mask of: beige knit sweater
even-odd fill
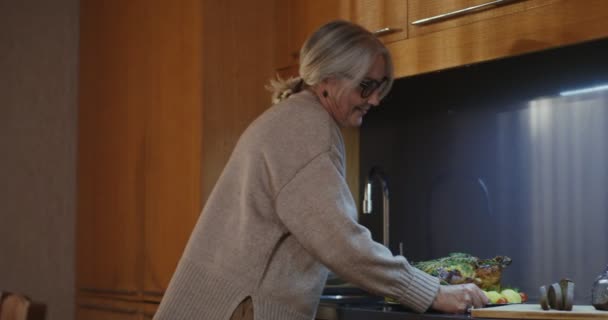
[[[394,256],[383,246],[373,241],[368,230],[357,223],[357,209],[345,179],[344,145],[339,127],[311,92],[303,91],[272,107],[251,124],[241,137],[206,204],[154,319],[193,319],[218,320],[228,319],[235,308],[247,295],[253,298],[255,320],[278,319],[311,320],[314,316],[329,268],[343,279],[375,294],[394,298],[418,312],[423,312],[429,307],[438,291],[439,281],[411,266],[403,256]]]

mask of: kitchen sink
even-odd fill
[[[321,295],[321,302],[327,303],[346,304],[352,305],[353,304],[365,304],[367,305],[372,304],[376,304],[384,301],[382,297],[378,297],[369,295],[342,295],[339,294],[335,295]]]
[[[420,314],[413,312],[402,306],[389,304],[382,302],[371,304],[359,303],[361,304],[346,304],[327,303],[322,301],[319,305],[315,319],[318,320],[471,320],[470,315],[458,315],[444,314],[431,312]]]
[[[335,278],[327,282],[322,294],[315,319],[320,320],[425,320],[438,320],[471,319],[466,315],[452,315],[430,312],[422,314],[418,314],[399,304],[390,303],[385,301],[384,297],[374,296],[359,288],[349,283],[348,283]]]
[[[361,291],[351,288],[341,291],[334,288],[330,290],[324,290],[324,294],[321,297],[315,318],[317,320],[418,320],[457,320],[470,319],[469,315],[452,315],[430,312],[422,314],[418,314],[401,305],[387,302],[381,297],[370,295],[359,289]]]
[[[318,320],[338,320],[345,319],[343,315],[345,308],[359,307],[368,308],[376,308],[381,305],[379,304],[384,303],[384,298],[371,295],[360,289],[351,285],[329,285],[324,288],[323,293],[320,298],[320,302],[315,319]]]
[[[347,282],[342,281],[338,278],[334,278],[333,281],[328,281],[320,298],[320,303],[318,313],[316,319],[330,320],[343,319],[343,317],[339,317],[340,310],[344,310],[346,308],[364,308],[370,310],[381,310],[385,304],[383,297],[376,296],[372,295],[361,289]]]

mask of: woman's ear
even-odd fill
[[[340,79],[334,76],[330,76],[322,80],[316,87],[316,91],[318,95],[327,98],[332,96],[335,97],[340,90],[341,85]]]
[[[330,92],[334,92],[334,93],[339,90],[339,89],[342,85],[341,80],[334,76],[330,76],[332,77],[325,78],[321,83],[321,89]]]

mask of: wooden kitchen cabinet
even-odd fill
[[[81,291],[127,295],[131,297],[146,295],[161,296],[168,283],[201,208],[200,160],[201,156],[201,92],[200,48],[196,44],[201,31],[196,1],[182,1],[179,5],[150,4],[146,1],[130,1],[126,6],[120,1],[87,1],[82,6],[81,84],[79,129],[78,276],[78,286]],[[137,28],[132,27],[137,20]]]
[[[138,45],[133,29],[128,28],[129,20],[124,15],[132,10],[130,2],[114,1],[86,1],[81,4],[80,78],[78,133],[77,204],[77,290],[83,292],[94,292],[136,297],[141,284],[140,274],[143,266],[140,258],[143,232],[141,227],[144,213],[143,190],[145,123],[145,108],[131,88],[140,82],[129,72],[140,66],[132,63],[139,58],[134,55],[133,47]]]
[[[341,19],[352,21],[361,25],[375,33],[386,43],[400,40],[407,37],[407,0],[333,0],[329,1],[317,0],[288,0],[278,2],[277,6],[279,14],[276,20],[276,29],[279,33],[277,47],[277,55],[276,68],[282,73],[292,73],[297,70],[297,65],[299,61],[299,51],[305,40],[320,26],[332,20]]]
[[[107,299],[100,306],[98,302],[78,303],[77,319],[152,319],[149,302],[158,303],[166,289],[207,196],[211,191],[240,135],[253,119],[270,106],[270,94],[263,88],[274,73],[276,1],[211,1],[181,0],[176,2],[152,1],[88,0],[81,2],[77,193],[76,293],[79,300],[88,297]],[[144,311],[132,306],[146,302]],[[131,304],[118,306],[119,300]]]
[[[430,33],[474,23],[484,20],[515,14],[524,11],[545,6],[556,2],[560,0],[535,0],[505,1],[503,5],[482,5],[494,2],[490,0],[456,0],[452,1],[434,0],[408,0],[408,9],[409,33],[411,37],[419,36]],[[474,8],[479,6],[479,9],[467,11],[455,16],[449,17],[442,19],[438,16]],[[421,20],[437,17],[425,23]]]
[[[413,24],[417,21],[493,2],[489,0],[456,0],[452,1],[436,0],[336,0],[326,5],[321,1],[286,1],[278,3],[280,14],[276,24],[280,34],[277,51],[279,73],[290,74],[297,70],[297,51],[307,35],[318,25],[335,18],[347,19],[360,24],[372,31],[388,28],[399,29],[403,31],[379,35],[389,48],[395,61],[395,69],[397,78],[532,52],[600,38],[608,36],[607,1],[597,0],[528,0],[506,1],[501,5],[488,6],[448,18]],[[322,6],[324,11],[318,13]]]
[[[348,14],[349,0],[284,0],[277,3],[278,12],[277,13],[275,30],[278,34],[276,50],[276,69],[281,69],[296,65],[299,63],[299,52],[304,42],[312,32],[322,25],[332,20],[339,19],[349,19]]]
[[[101,295],[130,300],[159,300],[171,277],[201,208],[201,171],[202,125],[200,37],[202,32],[199,1],[186,0],[175,3],[148,1],[92,0],[81,2],[80,77],[78,138],[77,249],[77,293]],[[97,309],[79,310],[82,319],[103,318],[107,312]],[[124,311],[119,318],[131,319],[135,317]]]
[[[111,295],[124,299],[160,301],[201,210],[203,203],[219,176],[239,136],[249,123],[270,105],[270,94],[263,87],[273,75],[274,36],[259,38],[259,34],[273,34],[274,1],[258,2],[204,2],[185,0],[175,3],[160,1],[120,1],[90,0],[81,4],[81,56],[79,118],[77,258],[77,292]],[[221,30],[214,27],[222,24],[227,27]],[[239,11],[231,13],[234,7],[241,7]]]
[[[361,25],[377,35],[384,43],[388,43],[396,41],[402,40],[408,37],[408,2],[405,0],[351,0],[350,5],[350,12],[349,16],[351,21]]]
[[[396,77],[403,77],[501,58],[602,38],[608,36],[608,2],[601,0],[583,0],[579,1],[559,0],[529,0],[515,2],[507,5],[469,14],[456,18],[418,26],[409,26],[408,39],[387,44],[394,60]],[[410,23],[419,19],[485,2],[479,1],[408,0],[408,19]]]

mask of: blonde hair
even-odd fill
[[[341,20],[336,20],[323,25],[306,40],[300,51],[300,58],[299,77],[290,78],[285,80],[279,77],[270,81],[268,88],[272,93],[272,101],[276,103],[308,87],[314,86],[331,77],[345,80],[345,86],[341,89],[340,95],[346,89],[351,89],[355,87],[363,80],[373,64],[377,55],[381,54],[385,61],[388,80],[380,93],[381,99],[389,92],[393,82],[393,67],[392,60],[385,45],[370,32],[357,24]]]

